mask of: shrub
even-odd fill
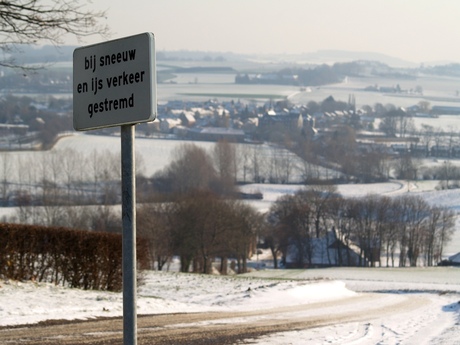
[[[122,289],[122,238],[120,234],[76,230],[61,228],[14,224],[0,224],[0,276],[6,279],[45,281],[76,288],[118,291]],[[145,269],[147,265],[146,246],[139,242],[137,252],[138,266]]]

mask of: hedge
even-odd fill
[[[41,282],[51,282],[74,288],[116,291],[122,290],[122,236],[118,234],[70,229],[57,227],[47,227],[31,225],[9,224],[0,224],[0,278],[19,280],[35,280]],[[138,239],[137,250],[138,268],[142,269],[148,266],[146,245]]]

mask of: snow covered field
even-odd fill
[[[223,277],[173,273],[147,272],[138,293],[138,314],[253,311],[255,315],[207,322],[234,325],[274,320],[312,320],[313,324],[320,319],[319,326],[287,332],[275,333],[247,343],[256,344],[435,344],[457,344],[460,337],[460,269],[443,267],[422,269],[363,269],[353,268],[306,270],[263,270],[240,276]],[[32,323],[49,319],[83,319],[106,316],[122,316],[122,295],[118,293],[69,289],[48,284],[9,282],[0,282],[0,326]],[[259,315],[257,311],[267,313]]]
[[[144,283],[139,286],[138,305],[138,314],[151,314],[216,311],[252,311],[272,309],[280,311],[271,316],[250,316],[218,322],[239,323],[257,322],[264,318],[274,318],[278,320],[307,319],[323,320],[311,328],[274,334],[255,340],[252,344],[399,344],[457,344],[460,337],[460,268],[434,267],[435,268],[375,269],[353,268],[302,270],[263,270],[236,277],[226,277],[154,272],[145,272]],[[50,319],[84,319],[105,316],[122,316],[122,295],[118,293],[69,289],[49,284],[29,282],[0,281],[0,326],[34,323]],[[426,181],[408,184],[404,181],[361,185],[340,185],[337,190],[346,197],[360,197],[369,193],[395,195],[409,192],[421,194],[429,203],[441,205],[460,211],[460,194],[458,190],[434,191],[436,182]],[[146,140],[136,140],[137,148],[144,156],[147,175],[166,165],[177,141],[156,141]],[[103,150],[119,150],[120,138],[115,138],[78,135],[60,141],[56,149],[73,148],[88,152],[95,148]],[[264,195],[263,200],[248,201],[262,212],[268,210],[272,202],[281,195],[293,193],[303,186],[292,185],[250,184],[243,187],[244,192],[259,191]],[[453,239],[445,251],[450,256],[460,251],[460,223]],[[7,214],[12,209],[1,209],[1,214]],[[198,143],[210,148],[212,143]]]

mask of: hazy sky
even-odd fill
[[[107,9],[107,21],[113,33],[111,39],[149,31],[155,34],[157,51],[168,50],[193,50],[244,53],[307,53],[325,49],[379,52],[414,62],[424,62],[444,60],[460,62],[460,0],[233,0],[103,0],[93,2],[90,7]],[[84,44],[101,42],[100,36],[87,39]]]

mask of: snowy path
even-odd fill
[[[329,320],[331,324],[299,331],[281,333],[262,338],[256,344],[332,344],[342,345],[363,344],[430,344],[434,345],[445,344],[455,344],[455,337],[460,329],[453,314],[459,311],[457,303],[443,305],[449,300],[433,295],[396,295],[388,296],[382,295],[373,298],[369,303],[358,302],[359,307],[344,314],[332,313]],[[289,339],[296,339],[296,342],[289,342]],[[342,309],[339,303],[336,309]],[[398,303],[398,296],[401,300]]]
[[[139,318],[138,329],[140,343],[157,344],[200,344],[205,340],[214,339],[218,344],[230,340],[236,340],[260,344],[275,344],[275,339],[284,339],[280,344],[287,344],[285,337],[290,337],[289,333],[294,332],[297,338],[296,343],[306,343],[351,344],[357,343],[370,344],[398,344],[410,339],[412,344],[419,344],[433,335],[432,326],[439,322],[438,302],[428,296],[403,294],[371,294],[367,293],[332,301],[239,312],[212,312],[176,315],[146,316]],[[59,344],[122,344],[122,323],[118,319],[98,320],[88,322],[60,323],[29,328],[25,327],[0,330],[0,342],[11,344],[24,344],[33,345],[44,344],[52,340],[59,340]],[[430,327],[429,335],[422,332]],[[438,327],[440,333],[444,328]]]
[[[460,336],[460,275],[458,269],[445,267],[425,269],[364,269],[272,270],[254,272],[249,275],[226,277],[154,272],[147,272],[138,295],[139,335],[149,344],[169,344],[160,340],[171,339],[169,343],[179,344],[185,339],[196,339],[186,344],[200,344],[199,339],[215,340],[220,343],[272,345],[301,344],[366,344],[454,345]],[[121,293],[68,289],[48,284],[0,282],[0,333],[0,344],[45,344],[51,340],[64,344],[120,344],[122,305]],[[41,326],[35,323],[53,319],[62,321],[47,321]],[[106,320],[94,320],[101,316]]]

